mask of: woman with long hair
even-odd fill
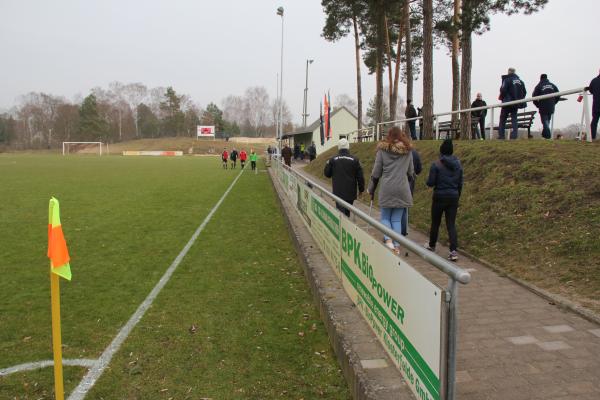
[[[392,127],[388,132],[386,138],[377,144],[377,152],[368,189],[369,194],[374,198],[374,193],[379,182],[381,183],[378,197],[381,213],[380,222],[400,235],[402,231],[402,217],[413,204],[408,177],[414,177],[414,169],[411,151],[413,147],[410,138],[398,127]],[[399,252],[399,244],[384,234],[385,245],[397,253]]]

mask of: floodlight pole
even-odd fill
[[[284,33],[284,8],[280,6],[277,9],[277,15],[281,16],[281,42],[280,65],[280,82],[279,89],[280,93],[279,100],[279,108],[278,112],[279,116],[278,120],[279,128],[278,137],[279,147],[281,150],[281,142],[283,134],[282,110],[283,98],[283,55]]]
[[[308,115],[307,110],[307,102],[308,82],[308,70],[309,64],[312,64],[314,60],[312,59],[307,59],[306,62],[306,80],[304,92],[303,113],[302,112],[303,120],[303,127],[306,127],[307,123],[307,119]]]

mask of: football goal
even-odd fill
[[[108,151],[108,145],[101,142],[62,142],[62,154],[65,155],[72,153],[87,154],[97,154],[102,156],[103,152],[103,146],[106,146],[106,154]]]

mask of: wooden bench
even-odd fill
[[[524,128],[522,129],[527,129],[528,138],[532,138],[531,131],[531,127],[533,123],[534,117],[537,113],[537,111],[527,111],[523,112],[517,112],[517,124],[519,129]],[[509,115],[506,121],[505,126],[505,138],[507,135],[507,131],[509,136],[512,129],[512,119],[510,115]],[[499,130],[499,125],[492,128],[497,131]],[[489,132],[489,127],[485,129]]]
[[[460,129],[460,123],[455,127],[452,126],[452,121],[438,122],[438,129],[441,138],[442,131],[446,133],[445,137],[446,139],[451,138],[456,138],[456,134]],[[473,130],[478,126],[479,122],[479,116],[471,116],[471,125]]]

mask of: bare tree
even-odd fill
[[[251,87],[245,90],[245,112],[250,128],[252,129],[256,136],[261,137],[265,134],[265,126],[267,125],[269,105],[269,96],[266,89],[263,87]]]

